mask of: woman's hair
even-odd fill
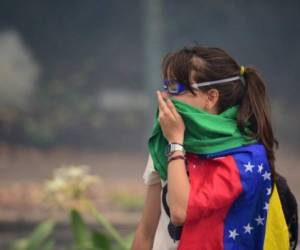
[[[265,84],[262,78],[258,73],[254,67],[245,67],[241,80],[237,80],[223,84],[219,84],[202,87],[199,88],[205,92],[213,88],[219,90],[219,100],[217,106],[218,114],[235,105],[240,105],[237,117],[237,121],[239,129],[248,135],[260,142],[265,146],[270,164],[273,181],[275,177],[275,168],[274,163],[275,161],[274,148],[278,147],[278,143],[273,133],[273,129],[271,123],[270,112]],[[191,82],[195,83],[222,79],[240,75],[241,66],[230,56],[223,50],[219,48],[196,46],[186,47],[174,53],[170,53],[165,56],[162,63],[162,70],[164,79],[174,78],[185,85],[194,95],[194,90],[190,86]],[[246,127],[250,123],[251,133],[247,132]]]

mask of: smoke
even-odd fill
[[[25,45],[20,36],[16,31],[6,31],[0,33],[0,105],[18,107],[16,108],[24,109],[28,104],[41,71],[39,64],[35,61],[29,48]]]

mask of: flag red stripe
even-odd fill
[[[200,158],[193,154],[187,154],[189,165],[190,190],[189,197],[186,220],[184,224],[183,229],[178,248],[178,250],[220,250],[224,249],[223,245],[224,227],[224,222],[226,215],[232,204],[242,192],[242,185],[240,179],[240,175],[234,159],[231,155],[210,159]]]

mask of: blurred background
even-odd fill
[[[40,189],[44,181],[52,175],[53,170],[63,165],[82,164],[90,166],[92,173],[102,178],[102,185],[93,190],[93,196],[98,208],[121,230],[128,232],[134,230],[140,217],[145,191],[142,176],[147,158],[147,139],[150,134],[156,105],[155,90],[161,87],[161,59],[166,53],[197,42],[202,45],[222,47],[243,65],[255,65],[266,80],[272,106],[273,123],[280,145],[277,155],[277,168],[286,178],[296,197],[300,199],[299,164],[300,133],[299,102],[300,28],[300,2],[296,0],[282,1],[223,1],[219,0],[203,1],[155,0],[105,1],[101,0],[71,1],[29,0],[25,1],[3,0],[0,4],[0,232],[0,249],[6,249],[11,241],[30,232],[35,224],[48,216],[48,210],[40,201]],[[56,236],[62,246],[70,237],[64,228],[65,216],[60,216],[62,234]]]

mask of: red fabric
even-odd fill
[[[242,186],[238,169],[233,156],[229,156],[207,159],[199,157],[193,154],[187,154],[189,164],[188,166],[190,182],[190,191],[186,219],[178,246],[178,250],[223,250],[224,221],[227,213],[232,204],[242,191]]]

